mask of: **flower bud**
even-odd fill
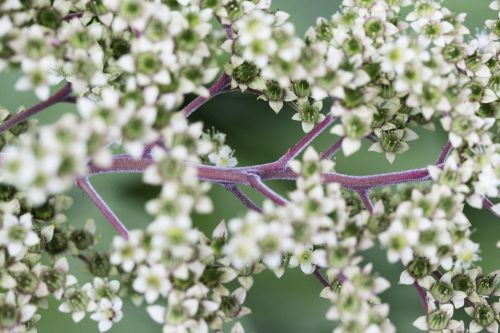
[[[430,261],[426,258],[421,256],[416,256],[415,259],[410,262],[407,268],[411,276],[417,279],[422,278],[426,276],[430,273],[431,269]]]
[[[311,91],[311,87],[308,81],[304,80],[299,80],[301,81],[294,82],[293,87],[294,92],[297,97],[300,98],[304,98],[309,96]]]
[[[0,183],[0,201],[5,201],[3,202],[10,201],[11,201],[14,197],[16,193],[16,189],[14,187],[4,184]]]
[[[453,288],[456,290],[461,291],[468,295],[474,290],[474,286],[473,282],[467,275],[463,274],[455,275],[452,279]]]
[[[61,18],[62,18],[60,13],[53,7],[45,7],[47,8],[38,9],[37,13],[36,18],[37,23],[45,27],[52,29],[56,29],[60,26],[62,21]]]
[[[244,63],[235,68],[233,74],[234,79],[239,83],[245,84],[251,82],[254,78],[258,76],[260,71],[259,71],[258,67],[254,64],[249,62],[244,62]]]
[[[63,252],[67,250],[68,244],[68,240],[66,235],[65,232],[58,228],[56,228],[53,235],[52,239],[46,246],[47,251],[52,254],[58,254]]]
[[[34,294],[38,287],[38,280],[35,274],[29,271],[24,271],[26,272],[22,272],[16,276],[15,277],[16,283],[17,283],[16,287],[19,292],[26,294]]]
[[[52,268],[48,268],[42,275],[42,281],[46,284],[49,291],[53,292],[59,289],[63,288],[66,279],[66,275],[63,271],[56,269]]]
[[[80,230],[75,230],[71,233],[70,238],[70,239],[75,245],[77,249],[82,251],[88,249],[94,242],[94,237],[91,233],[86,230],[82,229],[78,229]]]
[[[18,313],[16,308],[14,305],[6,304],[1,304],[0,307],[0,327],[3,328],[7,328],[6,332],[7,331],[16,325],[18,320]]]
[[[488,326],[494,322],[495,318],[495,313],[491,307],[487,304],[481,304],[476,306],[473,315],[474,320],[479,324],[484,327]]]
[[[450,301],[453,295],[453,290],[452,286],[445,282],[441,281],[437,281],[432,287],[431,289],[431,293],[434,298],[439,302],[442,303],[446,303]]]
[[[435,331],[441,331],[446,328],[450,319],[447,313],[442,310],[438,310],[433,312],[428,316],[428,321],[429,329]]]
[[[500,275],[496,274],[490,274],[492,275],[482,276],[478,276],[476,279],[476,289],[477,293],[481,295],[488,296],[492,294],[495,290],[497,286],[499,281]]]
[[[237,316],[241,309],[241,305],[238,300],[235,296],[231,295],[232,296],[222,296],[221,304],[221,308],[224,313],[229,317],[233,317],[233,318]]]
[[[111,266],[108,255],[96,253],[95,254],[91,256],[88,260],[87,266],[89,270],[94,276],[101,277],[106,277],[110,274]]]
[[[69,306],[72,311],[86,311],[89,302],[89,298],[85,292],[81,290],[73,290],[68,296],[66,300]]]
[[[41,220],[47,221],[51,219],[55,216],[55,209],[54,207],[51,203],[47,202],[41,206],[35,207],[32,208],[31,212],[34,218]]]

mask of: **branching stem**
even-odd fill
[[[21,112],[16,114],[9,118],[4,122],[0,124],[0,133],[2,133],[7,130],[8,130],[38,113],[53,105],[64,101],[72,92],[71,83],[67,83],[57,92],[46,100],[39,103]]]

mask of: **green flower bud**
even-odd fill
[[[356,295],[352,294],[347,294],[338,301],[339,303],[339,307],[345,311],[349,313],[356,313],[360,311],[362,306],[361,300]]]
[[[357,139],[362,138],[365,134],[367,129],[367,125],[360,118],[356,116],[351,116],[344,124],[345,133],[347,137],[353,139]]]
[[[363,45],[361,41],[359,39],[355,38],[350,38],[352,39],[347,40],[344,45],[344,50],[347,54],[349,56],[357,55],[362,53],[363,49]]]
[[[428,275],[431,271],[431,266],[429,260],[425,257],[420,256],[416,256],[414,260],[411,261],[407,267],[408,271],[413,278],[419,279],[424,277]]]
[[[258,68],[255,64],[247,62],[244,62],[244,63],[235,68],[233,74],[234,79],[239,83],[245,84],[249,83],[255,79],[259,74],[259,72],[260,72]]]
[[[366,35],[373,38],[380,36],[384,33],[384,24],[381,19],[375,18],[370,18],[365,22],[364,27]]]
[[[89,258],[88,259],[87,266],[89,270],[94,276],[101,277],[106,277],[110,274],[111,266],[108,255],[96,253]]]
[[[228,13],[229,18],[233,21],[234,21],[240,18],[243,14],[243,8],[241,2],[236,0],[231,0],[225,7]]]
[[[86,311],[87,306],[89,302],[89,298],[85,292],[81,290],[74,290],[67,296],[66,300],[69,306],[72,311]]]
[[[476,82],[473,82],[468,85],[467,86],[468,89],[470,89],[470,93],[471,92],[469,97],[470,101],[477,102],[479,102],[483,96],[484,94],[484,87],[480,84]]]
[[[361,105],[363,101],[364,95],[363,90],[361,89],[352,89],[346,88],[344,89],[345,93],[344,103],[347,108],[355,108]]]
[[[16,289],[20,292],[26,294],[34,294],[36,291],[38,287],[38,280],[35,274],[29,271],[24,271],[26,272],[22,272],[15,276],[16,284],[17,282]]]
[[[268,81],[266,84],[266,89],[264,92],[267,98],[271,101],[282,101],[285,97],[286,93],[286,89],[284,89],[275,81]]]
[[[202,276],[201,277],[201,281],[209,288],[213,288],[219,285],[220,284],[220,280],[223,274],[223,271],[212,266],[208,266],[204,271]]]
[[[202,8],[217,8],[220,4],[220,0],[202,0],[202,5],[201,3]]]
[[[458,116],[452,120],[451,129],[453,132],[458,134],[459,135],[464,135],[468,133],[473,127],[473,125],[472,121],[468,118],[462,116]]]
[[[185,309],[181,306],[183,305],[173,305],[175,306],[171,306],[167,307],[166,322],[170,323],[172,325],[180,324],[185,322],[187,318],[187,315]]]
[[[136,0],[127,0],[123,1],[119,10],[120,15],[130,20],[138,18],[142,15],[143,10],[141,1]]]
[[[3,328],[7,328],[7,331],[9,331],[8,327],[9,328],[13,327],[17,324],[18,320],[18,313],[16,308],[14,305],[6,304],[1,304],[0,307],[0,327]]]
[[[16,189],[12,186],[1,183],[0,184],[0,201],[5,201],[3,202],[10,201],[14,198],[14,197],[16,193]]]
[[[127,123],[122,129],[124,137],[125,138],[129,140],[137,140],[141,138],[146,130],[146,127],[142,119],[138,118],[131,118]]]
[[[329,42],[333,37],[333,33],[331,25],[325,20],[321,20],[320,24],[316,27],[316,35],[319,40],[325,41]]]
[[[442,303],[446,303],[450,301],[453,295],[453,289],[451,285],[445,282],[441,281],[437,281],[432,287],[431,289],[431,293],[434,298],[439,302]]]
[[[102,0],[89,0],[91,1],[87,2],[86,6],[89,11],[96,15],[102,15],[106,13],[107,11],[107,9]]]
[[[41,25],[54,30],[60,27],[62,21],[61,19],[62,17],[60,13],[53,7],[45,7],[47,8],[38,9],[37,12],[36,19],[37,23]]]
[[[195,49],[197,47],[199,40],[198,34],[192,29],[185,29],[180,33],[176,39],[176,43],[179,49],[184,50],[191,51]]]
[[[294,82],[293,87],[294,92],[297,97],[300,98],[304,98],[309,96],[310,95],[311,87],[308,81],[304,80],[302,80]]]
[[[70,235],[70,239],[75,245],[77,249],[82,251],[87,249],[94,244],[94,236],[89,232],[83,229],[78,229],[80,230],[74,230]]]
[[[138,71],[148,75],[152,75],[156,73],[160,70],[161,64],[157,54],[156,54],[152,52],[144,52],[137,55],[137,65]]]
[[[402,148],[402,139],[404,135],[404,130],[386,130],[381,132],[381,137],[380,135],[379,141],[381,145],[383,150],[386,152],[397,152],[401,150]]]
[[[32,208],[31,214],[37,219],[47,221],[51,219],[55,216],[55,209],[54,207],[51,203],[47,202],[41,206]]]
[[[457,44],[447,44],[443,49],[443,56],[446,61],[452,62],[456,62],[462,59],[464,52],[463,47]]]
[[[474,284],[468,276],[464,274],[455,275],[452,279],[453,288],[456,290],[461,291],[468,295],[474,290]]]
[[[228,317],[232,318],[236,317],[241,310],[241,305],[236,297],[231,295],[232,296],[223,296],[222,295],[220,308]]]
[[[342,267],[349,261],[350,257],[350,253],[349,249],[345,247],[337,246],[338,247],[333,247],[328,250],[328,263],[329,261],[331,267]]]
[[[68,244],[68,240],[66,235],[65,232],[58,228],[56,228],[53,235],[52,239],[46,246],[47,251],[52,254],[59,254],[67,250]]]
[[[42,281],[46,284],[49,291],[53,292],[60,289],[64,287],[64,285],[66,277],[66,273],[63,272],[57,269],[52,268],[48,268],[47,270],[43,272],[42,277]]]
[[[491,306],[487,304],[481,304],[476,306],[474,311],[473,314],[473,319],[479,324],[484,327],[488,326],[494,322],[495,318],[495,313]]]
[[[492,294],[495,290],[497,287],[499,281],[500,275],[494,274],[490,274],[492,275],[482,276],[478,276],[476,279],[476,289],[477,293],[481,295],[488,296]]]
[[[448,316],[448,314],[441,310],[438,310],[428,315],[428,325],[430,330],[437,331],[441,331],[446,328],[448,324],[450,319]]]
[[[165,39],[168,30],[163,23],[159,20],[154,19],[149,22],[147,27],[146,28],[145,35],[152,41],[160,41],[164,39]]]
[[[162,107],[158,107],[155,121],[153,124],[153,128],[157,130],[160,130],[166,127],[169,123],[171,118],[174,113]]]
[[[111,52],[112,56],[114,59],[118,59],[122,56],[130,52],[130,46],[129,42],[124,39],[118,38],[116,38],[111,41]]]

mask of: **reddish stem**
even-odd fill
[[[122,223],[120,220],[94,188],[87,177],[77,177],[76,182],[77,186],[81,188],[87,195],[98,209],[100,210],[103,215],[110,223],[114,228],[117,231],[126,239],[128,238],[128,231],[126,227]]]
[[[483,199],[483,208],[487,209],[488,210],[494,215],[498,218],[500,218],[500,215],[496,212],[494,208],[495,204],[487,198],[485,196]]]
[[[342,137],[337,141],[325,151],[321,154],[320,159],[329,159],[339,151],[342,146],[342,143],[344,139],[344,137]]]
[[[242,191],[235,185],[233,184],[225,184],[224,187],[229,191],[234,194],[236,198],[240,200],[243,205],[250,209],[255,211],[260,212],[263,210],[258,206]]]
[[[9,118],[4,122],[0,124],[0,134],[7,130],[26,120],[31,117],[49,107],[60,102],[64,101],[66,97],[72,93],[71,83],[67,83],[57,92],[46,100],[39,103],[21,112],[16,114]]]
[[[198,109],[202,105],[211,98],[223,91],[227,90],[230,85],[231,79],[228,75],[224,73],[219,78],[208,90],[210,95],[206,97],[202,96],[199,96],[189,103],[182,111],[185,116],[188,117]]]
[[[453,148],[452,144],[448,141],[443,147],[435,163],[436,165],[444,163],[446,159],[450,153]]]

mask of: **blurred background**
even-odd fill
[[[228,134],[228,143],[234,148],[240,165],[247,165],[275,160],[303,135],[299,123],[291,120],[293,112],[286,108],[277,115],[263,102],[256,101],[254,96],[230,93],[218,96],[205,105],[194,115],[193,120],[203,120],[207,128],[213,126]],[[304,276],[299,270],[287,271],[283,278],[277,280],[272,273],[262,273],[256,277],[255,284],[247,299],[247,304],[254,313],[242,320],[248,332],[263,333],[294,333],[305,332],[324,333],[333,331],[333,323],[325,320],[325,314],[329,306],[328,302],[318,297],[321,286],[313,276]],[[420,167],[432,163],[446,140],[445,133],[437,132],[419,131],[420,140],[410,143],[411,150],[397,158],[394,164],[390,165],[381,154],[367,152],[367,143],[360,152],[346,160],[340,153],[336,159],[338,172],[358,175]],[[144,203],[157,194],[157,189],[141,185],[140,175],[103,175],[92,179],[97,189],[129,228],[142,228],[150,222],[150,218],[144,211]],[[389,279],[393,287],[381,296],[391,307],[390,317],[397,327],[397,332],[417,333],[410,323],[424,312],[414,288],[397,284],[401,268],[399,265],[389,265],[383,252],[375,250],[366,254],[367,261],[373,262],[376,270]],[[465,208],[474,228],[473,240],[482,244],[482,266],[487,273],[498,268],[500,251],[495,246],[500,230],[500,222],[486,212]],[[302,35],[318,16],[328,17],[338,9],[340,0],[273,0],[273,7],[289,12],[298,34]],[[104,251],[115,233],[83,193],[75,188],[68,193],[76,201],[68,215],[70,223],[81,226],[88,217],[94,218],[102,236],[101,247]],[[221,188],[213,187],[212,194],[216,209],[212,215],[195,217],[196,224],[208,233],[221,220],[242,214],[245,210],[237,200]],[[54,301],[52,309],[41,313],[43,317],[38,326],[40,333],[79,333],[98,332],[96,323],[87,318],[77,325],[72,324],[70,316],[58,312]],[[473,34],[482,28],[485,19],[495,18],[495,13],[488,9],[489,0],[446,0],[444,4],[454,11],[467,13],[467,23]],[[126,303],[123,310],[125,318],[113,327],[112,332],[160,332],[161,327],[152,322],[142,308]],[[2,73],[0,77],[0,104],[12,111],[22,105],[29,106],[37,102],[33,94],[13,91],[16,73]],[[51,108],[38,117],[42,123],[50,122],[65,112],[74,111],[73,105],[63,104]],[[336,139],[328,133],[321,136],[314,146],[321,151]],[[82,284],[90,279],[75,260],[73,267]],[[283,193],[291,189],[291,183],[273,182],[270,186]],[[248,190],[258,201],[258,196]]]

